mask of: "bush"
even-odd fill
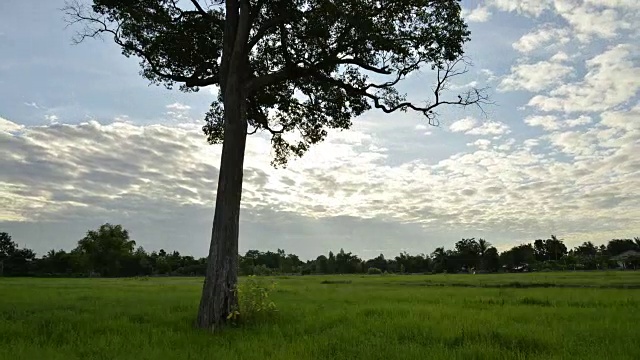
[[[274,275],[273,274],[273,270],[267,267],[263,264],[252,267],[253,268],[253,275],[264,276]]]
[[[367,273],[370,275],[381,275],[383,273],[382,270],[379,269],[374,267],[370,267],[372,268],[368,268]]]
[[[239,319],[246,321],[257,320],[277,312],[276,304],[270,298],[270,293],[275,289],[276,283],[265,279],[261,279],[253,275],[247,277],[245,281],[239,283],[236,289],[239,299],[239,308],[232,312],[228,318],[235,322]]]

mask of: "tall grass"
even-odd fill
[[[475,359],[639,359],[640,290],[633,289],[640,284],[640,272],[595,272],[591,273],[561,273],[492,275],[339,276],[327,277],[313,276],[277,278],[278,287],[271,295],[279,310],[273,318],[226,329],[222,333],[210,334],[193,328],[201,287],[201,279],[173,278],[143,280],[127,279],[0,279],[0,360],[101,359]]]

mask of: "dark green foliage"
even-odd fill
[[[464,71],[453,69],[461,60],[470,34],[462,17],[459,0],[248,0],[230,0],[225,2],[156,0],[94,0],[91,8],[74,1],[68,1],[65,9],[68,21],[85,25],[75,41],[104,34],[111,36],[126,57],[134,56],[140,59],[141,74],[153,83],[172,87],[178,83],[183,91],[195,91],[204,86],[220,87],[219,96],[212,104],[203,129],[210,143],[221,143],[224,138],[224,106],[228,81],[238,82],[248,121],[252,128],[270,133],[275,156],[274,165],[285,164],[290,155],[301,156],[314,144],[324,140],[328,129],[349,129],[353,118],[372,108],[377,108],[387,113],[411,110],[421,113],[429,123],[437,123],[435,108],[444,104],[461,106],[480,105],[488,101],[483,92],[475,89],[448,100],[444,88],[448,79]],[[409,74],[424,67],[439,70],[433,99],[422,105],[411,104],[395,87]],[[285,137],[288,132],[298,135],[296,140]]]
[[[35,253],[29,249],[20,249],[16,243],[14,242],[9,234],[5,232],[0,232],[0,276],[6,275],[9,276],[23,276],[28,275],[32,272],[33,262],[35,258]]]
[[[559,240],[553,235],[551,235],[551,238],[544,240],[535,240],[534,245],[535,256],[537,261],[548,261],[552,260],[556,261],[563,257],[563,256],[567,254],[567,249],[561,240]]]
[[[470,238],[457,241],[454,251],[439,247],[430,255],[401,253],[393,259],[386,259],[382,254],[366,261],[353,254],[342,249],[335,255],[331,250],[328,257],[322,254],[315,259],[304,262],[295,254],[287,254],[284,250],[270,251],[248,250],[244,256],[239,255],[239,274],[244,275],[254,275],[265,276],[283,274],[369,274],[398,273],[402,274],[494,272],[501,271],[524,271],[590,270],[619,268],[634,269],[640,268],[640,257],[630,253],[625,256],[609,255],[608,249],[625,248],[636,241],[615,239],[599,247],[590,242],[583,243],[556,260],[536,261],[534,244],[518,245],[501,253],[486,240]],[[53,276],[76,277],[98,276],[107,277],[128,277],[157,275],[166,276],[204,276],[206,267],[206,258],[197,259],[192,256],[182,255],[176,251],[168,252],[162,249],[148,253],[141,247],[134,248],[136,243],[129,238],[129,233],[120,225],[105,224],[96,230],[88,231],[86,236],[78,242],[78,246],[70,251],[52,249],[39,259],[31,249],[20,249],[7,233],[0,233],[0,262],[4,267],[4,276]]]

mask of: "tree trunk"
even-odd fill
[[[232,81],[227,84],[224,99],[224,137],[222,149],[219,178],[210,247],[204,284],[197,320],[197,327],[212,330],[217,329],[226,322],[229,314],[237,308],[238,300],[235,288],[237,283],[239,219],[243,178],[243,165],[247,133],[246,110],[246,101],[241,92],[239,81]]]

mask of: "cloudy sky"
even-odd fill
[[[450,247],[461,237],[485,237],[500,249],[553,234],[573,245],[588,240],[600,243],[611,238],[640,236],[640,27],[640,0],[466,0],[462,3],[473,37],[466,50],[474,65],[453,87],[490,86],[495,105],[486,108],[486,116],[475,110],[443,109],[440,127],[430,127],[416,114],[389,115],[371,112],[355,120],[353,130],[331,134],[326,142],[312,149],[303,159],[292,162],[287,169],[272,169],[268,137],[255,135],[248,141],[239,249],[284,249],[307,258],[343,247],[364,257],[401,252],[430,253],[437,245]],[[206,255],[213,211],[220,147],[207,145],[199,128],[213,95],[208,89],[192,95],[148,85],[138,74],[137,60],[122,57],[117,47],[107,41],[91,41],[72,47],[73,30],[65,28],[61,12],[62,0],[0,1],[0,231],[8,231],[18,243],[42,253],[51,248],[72,248],[87,230],[106,222],[120,223],[130,230],[133,238],[147,249],[173,249],[198,256]],[[428,98],[433,77],[425,71],[410,78],[403,87],[415,99]]]

